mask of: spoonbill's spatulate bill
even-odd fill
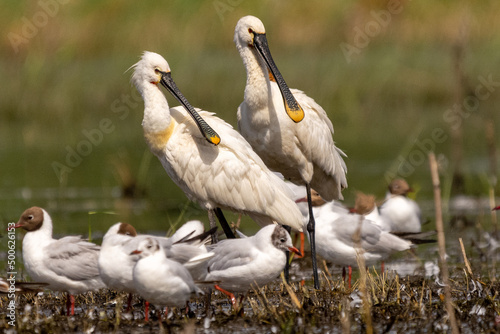
[[[243,100],[238,110],[238,126],[242,134],[270,169],[280,172],[286,179],[298,184],[305,185],[310,199],[310,188],[315,188],[325,200],[342,199],[341,190],[347,187],[346,174],[347,169],[343,159],[344,153],[336,147],[332,138],[333,126],[323,108],[301,91],[288,88],[271,56],[263,23],[257,17],[245,16],[239,20],[235,28],[234,41],[245,66],[247,74],[247,80]],[[311,242],[315,287],[319,288],[315,253],[314,222],[311,205],[309,205],[310,221],[307,228]]]
[[[74,294],[105,288],[105,284],[101,280],[98,268],[99,246],[84,240],[79,236],[69,236],[59,239],[53,239],[52,234],[53,227],[51,217],[43,208],[33,207],[26,210],[21,216],[14,228],[22,228],[27,231],[23,241],[23,257],[24,265],[31,278],[36,281],[48,284],[47,288],[51,290],[67,292],[67,314],[74,314]]]
[[[275,222],[286,225],[298,230],[302,230],[302,217],[298,208],[292,199],[291,191],[279,177],[272,173],[244,138],[228,124],[213,114],[199,109],[195,110],[174,84],[170,74],[170,67],[164,58],[158,54],[145,51],[139,62],[135,64],[132,81],[143,98],[145,106],[142,124],[146,140],[151,150],[158,158],[169,176],[185,193],[189,199],[198,203],[205,209],[220,215],[222,208],[246,214],[260,224],[265,225]],[[205,129],[204,124],[208,124],[220,137],[219,145],[214,145],[206,140],[207,136],[200,133],[200,128],[197,124],[202,121],[207,123],[201,123],[201,128]],[[167,100],[160,89],[158,83],[166,86],[181,102],[183,106],[169,108]],[[231,231],[228,225],[221,222],[226,233]],[[215,222],[211,219],[212,228]]]

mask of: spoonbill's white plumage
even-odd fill
[[[245,66],[247,75],[244,99],[238,109],[238,126],[241,133],[270,169],[280,172],[286,179],[298,184],[306,185],[309,194],[311,186],[326,200],[342,199],[341,190],[347,187],[346,174],[347,169],[343,159],[344,153],[336,147],[332,138],[333,126],[324,109],[300,90],[289,89],[274,62],[268,47],[264,25],[259,19],[253,16],[245,16],[239,20],[235,28],[234,41]],[[315,287],[319,289],[314,247],[314,217],[310,214],[311,220],[307,227],[311,241]],[[312,212],[310,204],[308,209]]]
[[[132,81],[143,98],[145,106],[142,124],[146,140],[152,152],[158,157],[169,176],[185,193],[189,199],[196,202],[205,209],[216,213],[219,208],[245,213],[262,225],[278,222],[298,230],[302,230],[302,217],[292,198],[290,191],[279,177],[272,173],[244,138],[228,124],[210,112],[199,110],[195,111],[176,87],[171,77],[169,66],[165,59],[156,53],[145,52],[139,62],[135,64]],[[158,83],[162,83],[184,106],[169,108],[167,101],[160,89]],[[218,136],[201,134],[207,127],[206,123],[198,123],[204,119],[210,125],[211,133],[217,132]],[[208,142],[214,138],[220,138],[220,142],[216,140]]]
[[[412,189],[404,179],[394,179],[389,185],[389,189],[384,202],[380,207],[380,213],[383,218],[391,222],[390,232],[416,233],[421,232],[422,224],[421,211],[417,203],[406,196]]]
[[[73,295],[106,287],[100,277],[98,268],[99,246],[84,240],[79,236],[69,236],[59,239],[53,239],[52,234],[53,227],[50,215],[43,209],[39,207],[32,207],[24,211],[14,228],[22,228],[27,231],[23,241],[23,260],[25,268],[32,279],[36,281],[48,284],[47,288],[51,290],[67,292],[67,314],[74,314],[74,299]]]

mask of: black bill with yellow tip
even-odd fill
[[[282,76],[274,62],[269,49],[266,36],[265,34],[255,33],[254,31],[254,45],[258,51],[265,61],[274,78],[280,89],[283,99],[286,111],[288,115],[293,121],[297,123],[301,121],[304,117],[304,111],[294,97]]]
[[[221,140],[219,136],[205,121],[195,110],[190,104],[177,87],[171,76],[171,72],[160,72],[162,77],[161,80],[161,84],[179,101],[193,118],[201,132],[208,142],[215,145],[219,144]]]

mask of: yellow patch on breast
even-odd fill
[[[172,120],[167,128],[159,132],[149,133],[144,133],[144,137],[150,148],[153,152],[160,151],[164,149],[174,130],[176,125],[176,122]]]

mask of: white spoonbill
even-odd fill
[[[286,179],[298,184],[306,185],[308,197],[310,200],[310,188],[314,188],[326,200],[342,199],[341,190],[347,187],[346,174],[347,169],[342,157],[344,153],[336,147],[332,138],[333,126],[323,108],[300,90],[289,89],[274,62],[268,47],[264,25],[259,19],[253,16],[245,16],[239,20],[235,28],[234,41],[246,68],[247,78],[243,101],[238,109],[238,126],[241,133],[270,169],[280,172]],[[312,213],[312,207],[309,201],[310,221],[307,228],[311,242],[315,287],[319,289],[314,241],[314,219]]]
[[[227,236],[232,234],[227,222],[223,223],[221,208],[247,214],[259,224],[266,225],[275,222],[292,227],[297,230],[302,231],[302,215],[293,200],[291,192],[282,180],[269,169],[244,138],[226,122],[209,112],[193,108],[179,90],[172,79],[169,66],[166,60],[158,54],[145,51],[140,61],[134,65],[132,81],[143,98],[145,106],[142,124],[146,141],[152,151],[159,159],[170,178],[182,189],[189,199],[196,202],[210,213],[211,228],[215,225],[212,212],[217,215]],[[184,105],[169,109],[167,100],[159,88],[159,82]],[[199,134],[208,128],[207,122],[220,134],[220,139],[214,135],[215,131],[209,128],[212,134],[206,135]]]
[[[39,207],[32,207],[24,211],[14,228],[22,228],[27,231],[23,241],[23,262],[28,273],[32,279],[40,282],[47,283],[47,288],[51,290],[67,292],[67,315],[74,315],[74,294],[105,288],[105,284],[101,280],[98,268],[99,246],[84,240],[79,236],[68,236],[57,240],[52,238],[52,219],[46,211]]]

